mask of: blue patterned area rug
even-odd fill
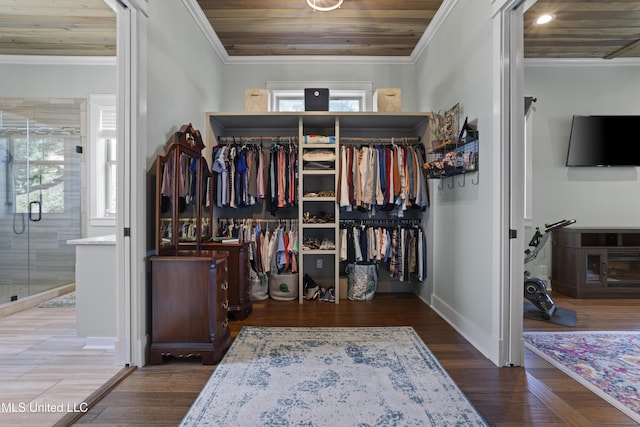
[[[365,328],[270,328],[244,327],[182,421],[181,426],[403,426],[412,425],[435,426],[488,426],[417,334],[412,327]]]

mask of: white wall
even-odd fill
[[[365,64],[359,63],[347,64],[338,62],[334,63],[290,63],[258,64],[228,64],[224,66],[224,100],[219,111],[232,112],[243,112],[243,93],[246,88],[264,88],[267,81],[294,82],[309,82],[318,81],[327,82],[372,81],[374,92],[377,88],[392,87],[401,89],[402,103],[402,111],[409,112],[416,112],[415,67],[409,64]]]
[[[493,250],[499,234],[493,225],[500,212],[495,203],[495,185],[492,181],[493,169],[501,167],[492,161],[497,148],[492,131],[493,110],[492,71],[493,66],[491,5],[489,0],[469,2],[458,2],[417,64],[417,92],[419,96],[418,109],[422,111],[445,111],[459,102],[462,108],[461,121],[467,116],[471,122],[477,124],[480,135],[479,156],[479,176],[475,173],[465,177],[465,186],[461,187],[462,177],[449,178],[444,181],[442,191],[436,188],[439,183],[432,181],[432,197],[431,220],[433,245],[429,284],[420,291],[420,297],[430,302],[435,309],[486,356],[497,362],[499,331],[495,330],[494,316],[499,308],[499,279],[496,274],[499,257]],[[479,185],[472,185],[472,180],[479,180]],[[433,294],[428,293],[431,286]]]
[[[184,124],[190,123],[205,136],[205,112],[219,110],[223,98],[221,62],[212,47],[196,24],[187,9],[181,1],[158,1],[149,3],[148,36],[148,74],[147,78],[148,106],[148,167],[153,163],[157,155],[164,154],[164,146],[171,136]]]
[[[117,90],[116,85],[116,68],[114,59],[114,65],[59,65],[0,64],[0,96],[5,97],[32,98],[36,97],[43,98],[87,98],[90,93],[115,94]]]
[[[565,218],[575,218],[578,226],[608,227],[640,227],[640,221],[640,183],[639,168],[630,167],[600,168],[567,168],[565,164],[573,115],[620,114],[631,114],[640,115],[640,61],[634,65],[555,65],[548,63],[541,65],[525,65],[525,94],[537,98],[533,120],[533,224],[538,226]],[[527,266],[535,274],[540,274],[539,266],[546,265],[551,272],[551,243],[539,256],[533,266]],[[637,134],[638,130],[628,130]]]

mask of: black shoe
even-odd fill
[[[305,274],[303,278],[303,280],[304,288],[307,289],[318,287],[320,286],[307,274]]]

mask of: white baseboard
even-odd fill
[[[434,295],[432,298],[431,308],[436,312],[459,333],[488,359],[499,367],[499,347],[500,343],[498,339],[488,334],[484,331],[476,326],[473,322],[454,310],[446,303]]]

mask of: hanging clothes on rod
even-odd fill
[[[426,235],[419,224],[420,220],[377,220],[346,220],[340,222],[339,258],[341,262],[351,263],[364,262],[386,263],[391,278],[407,281],[414,277],[421,281],[425,279],[427,274],[426,251]]]
[[[176,153],[172,151],[162,168],[161,189],[162,198],[161,207],[162,212],[168,211],[171,205],[171,201],[174,197],[174,184],[171,179],[176,179],[179,211],[183,213],[187,206],[196,204],[198,201],[198,185],[201,185],[201,191],[202,203],[205,207],[210,205],[207,189],[211,185],[209,175],[202,172],[200,183],[198,183],[198,159],[185,153],[180,154],[178,165],[178,174],[173,174],[174,165],[174,161]],[[206,159],[201,159],[204,163],[204,170],[208,170]]]
[[[278,220],[246,219],[218,219],[218,237],[237,237],[240,243],[250,242],[249,261],[255,272],[267,274],[279,274],[296,273],[298,269],[298,261],[299,245],[297,220],[286,219]]]
[[[263,143],[257,144],[250,144],[245,142],[217,145],[213,150],[212,173],[215,179],[216,197],[216,206],[221,207],[242,208],[265,202],[266,210],[275,216],[276,211],[280,208],[297,206],[297,190],[298,152],[296,143],[292,140],[285,143],[276,142],[267,147]],[[243,142],[246,138],[239,138]],[[277,142],[282,138],[276,138]]]
[[[422,168],[425,156],[424,147],[420,144],[411,145],[401,144],[368,145],[354,146],[341,145],[340,150],[337,201],[340,207],[344,211],[358,210],[373,215],[378,211],[392,211],[401,218],[407,209],[419,209],[424,211],[429,205],[429,197],[426,176]]]

